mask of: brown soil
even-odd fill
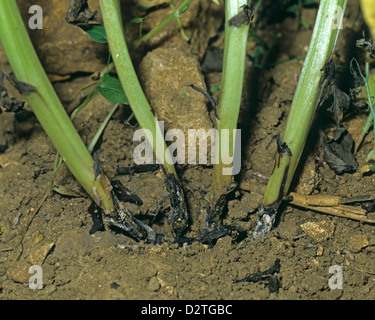
[[[180,247],[176,244],[166,243],[150,245],[108,230],[89,234],[93,222],[87,210],[92,201],[84,195],[69,197],[46,192],[57,153],[34,117],[19,124],[11,113],[1,113],[0,118],[0,144],[9,147],[0,157],[0,299],[294,299],[375,299],[375,228],[371,225],[288,206],[282,210],[276,229],[257,241],[245,236],[237,242],[232,236],[221,237],[213,247],[198,242]],[[247,62],[247,69],[240,125],[243,131],[243,168],[238,181],[241,185],[229,202],[225,219],[237,224],[251,233],[257,218],[257,209],[266,182],[262,179],[272,173],[275,148],[265,149],[272,136],[283,131],[295,88],[295,75],[300,73],[303,62],[295,60],[267,68],[254,68],[250,57]],[[149,51],[166,65],[173,64],[178,75],[171,81],[162,74],[151,74],[157,67],[147,68],[150,62],[143,62],[141,78],[154,83],[146,91],[150,100],[165,106],[157,106],[166,117],[176,116],[180,124],[173,123],[173,118],[165,118],[166,123],[184,128],[189,125],[189,119],[209,127],[211,117],[201,97],[186,87],[186,81],[199,81],[203,79],[197,62],[203,57],[209,42],[220,47],[223,41],[221,28],[223,13],[207,0],[195,1],[182,21],[191,40],[190,45],[182,41],[177,25],[172,23],[133,56],[137,66]],[[90,74],[102,70],[106,63],[105,46],[95,44],[77,28],[67,25],[64,20],[65,8],[62,1],[41,1],[45,18],[44,31],[30,31],[36,49],[64,104],[71,110],[80,87],[90,82]],[[143,206],[128,205],[133,212],[147,221],[160,221],[152,226],[159,232],[164,232],[159,215],[168,214],[169,202],[161,173],[141,173],[128,176],[116,176],[117,167],[133,165],[131,153],[135,145],[131,141],[135,128],[124,125],[123,121],[129,114],[129,108],[123,105],[109,123],[100,142],[100,147],[104,150],[100,156],[105,171],[110,178],[119,180],[143,199]],[[315,123],[293,187],[298,193],[355,196],[371,194],[375,191],[373,176],[356,173],[337,176],[327,165],[317,167],[315,158],[319,153],[316,128],[324,124],[326,128],[334,124],[319,117]],[[297,25],[295,17],[286,17],[279,22],[265,25],[255,30],[263,42],[272,48],[269,52],[271,61],[278,62],[305,56],[312,30]],[[189,236],[197,236],[201,230],[204,216],[200,211],[201,191],[209,191],[212,167],[186,166],[179,169],[191,217]],[[337,63],[347,67],[351,57],[357,53],[354,40],[361,37],[363,25],[357,1],[350,0],[335,58]],[[75,119],[75,124],[85,142],[89,142],[112,106],[102,98],[98,97]],[[280,258],[280,287],[277,293],[270,293],[267,281],[248,283],[235,281],[270,268]],[[344,124],[355,140],[366,119],[366,114],[352,113],[344,118]],[[78,193],[84,193],[64,166],[54,182]],[[43,290],[29,289],[29,268],[33,265],[40,265],[43,271]],[[344,278],[343,289],[330,289],[330,266],[342,266]],[[307,234],[300,226],[307,222],[317,222],[328,233],[323,239]],[[169,11],[163,8],[151,13],[145,21],[145,29],[157,24]],[[357,154],[357,160],[361,169],[372,146],[370,134]],[[303,8],[301,19],[312,25],[318,8]],[[220,72],[210,72],[204,78],[208,88],[220,84]],[[349,86],[349,75],[344,69],[337,74],[342,87]],[[26,21],[29,1],[18,1]],[[0,51],[0,68],[10,70],[4,54]],[[249,38],[248,53],[254,55],[256,44]],[[136,36],[138,26],[133,26],[132,33]],[[128,7],[133,2],[124,1]],[[195,53],[193,61],[189,52]]]

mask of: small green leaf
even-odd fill
[[[61,185],[60,186],[56,186],[52,189],[56,192],[62,195],[72,197],[78,197],[82,196],[81,194],[65,186]]]
[[[295,13],[299,10],[299,6],[297,4],[293,4],[291,5],[286,8],[286,12],[291,13]]]
[[[103,25],[95,24],[89,24],[87,25],[79,25],[79,27],[83,30],[95,41],[99,43],[107,43],[107,38],[105,30]]]
[[[212,93],[222,90],[221,89],[221,85],[215,85],[211,86],[209,90],[211,94]]]
[[[316,0],[303,0],[302,3],[302,5],[307,6],[311,5],[316,3]]]
[[[191,3],[191,0],[187,2],[184,6],[180,8],[179,13],[182,14],[186,11],[187,11]]]
[[[138,24],[143,22],[143,20],[148,16],[143,16],[145,17],[140,17],[132,18],[134,19],[130,20],[130,23],[133,23]]]
[[[310,29],[310,25],[307,21],[303,20],[302,19],[301,24],[305,29],[309,30]]]
[[[97,91],[105,98],[111,102],[115,103],[119,103],[128,104],[128,101],[125,94],[123,90],[120,82],[118,79],[111,76],[107,73],[103,75],[102,79],[103,81],[100,86],[97,87]]]

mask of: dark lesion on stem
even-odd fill
[[[270,231],[274,227],[279,207],[285,196],[285,188],[286,182],[288,175],[289,169],[289,165],[287,165],[284,170],[283,176],[278,193],[278,196],[275,202],[265,205],[261,205],[258,210],[259,216],[254,229],[253,233],[253,237],[256,239],[264,235]],[[277,151],[278,155],[277,160],[275,166],[279,167],[281,158],[286,157],[292,157],[292,152],[286,143],[282,141],[279,133],[273,137],[269,143],[266,148],[268,148],[271,143],[276,140],[277,144]]]
[[[139,205],[143,204],[142,200],[133,192],[123,186],[119,180],[113,180],[111,183],[111,192],[114,204],[114,215],[105,219],[105,220],[110,227],[117,227],[124,231],[136,240],[146,240],[153,244],[156,240],[157,236],[154,230],[149,226],[135,218],[133,213],[128,209],[124,207],[124,203],[133,203]],[[177,177],[173,174],[166,172],[163,166],[159,165],[131,167],[121,174],[131,174],[135,172],[153,171],[158,167],[164,173],[164,181],[169,198],[171,207],[171,212],[168,217],[168,223],[172,228],[176,242],[183,234],[187,230],[189,222],[189,217],[184,195],[183,189]],[[100,149],[93,154],[93,168],[96,179],[104,174],[98,155],[103,151]],[[101,226],[98,222],[98,214],[92,214],[93,218],[94,226]],[[92,208],[89,211],[94,212]]]
[[[137,219],[136,219],[131,211],[123,206],[123,203],[119,201],[115,193],[113,193],[113,200],[115,208],[116,220],[110,217],[105,220],[109,223],[109,225],[117,227],[125,231],[135,239],[139,241],[142,240],[146,240],[150,243],[154,243],[156,239],[156,233],[151,227]]]
[[[204,225],[204,229],[202,233],[196,238],[190,240],[190,242],[196,241],[209,244],[211,245],[217,241],[220,238],[230,234],[232,230],[237,229],[235,230],[240,231],[234,226],[223,225],[222,218],[227,201],[227,196],[231,193],[237,188],[237,184],[234,184],[226,188],[225,192],[222,193],[214,199],[204,199],[203,204],[201,211],[205,212]],[[206,195],[210,198],[212,196]]]
[[[291,151],[285,142],[282,142],[280,135],[281,134],[276,134],[278,135],[273,136],[271,140],[266,147],[266,151],[272,143],[276,140],[277,144],[277,153],[280,154],[287,154],[291,156],[292,156],[292,152]]]
[[[130,236],[134,239],[138,241],[142,240],[146,240],[150,243],[154,243],[156,240],[156,234],[154,230],[149,226],[134,217],[133,213],[129,209],[125,208],[123,204],[117,197],[116,193],[113,191],[112,196],[114,204],[114,216],[104,216],[103,210],[93,201],[88,210],[92,218],[93,224],[90,230],[90,234],[93,234],[98,231],[103,231],[106,225],[110,228],[117,228],[121,230]],[[105,225],[103,222],[104,219]]]
[[[229,27],[230,26],[234,26],[238,28],[242,25],[249,25],[252,20],[254,16],[255,12],[254,8],[257,1],[251,1],[251,6],[245,5],[241,7],[242,10],[237,14],[228,20]]]
[[[253,237],[256,239],[261,237],[266,234],[274,227],[279,207],[285,196],[285,185],[289,169],[288,165],[285,170],[278,194],[278,199],[272,204],[265,206],[260,206],[258,210],[259,214],[258,221],[257,219],[256,225],[253,232]]]
[[[124,203],[129,202],[139,205],[143,204],[142,200],[135,194],[122,185],[119,180],[114,180],[109,187],[112,190],[110,191],[114,205],[114,213],[110,216],[106,216],[104,220],[109,227],[115,227],[124,231],[136,240],[146,240],[150,243],[154,243],[156,240],[156,233],[150,226],[135,218],[134,214],[128,209],[124,207]],[[103,229],[105,224],[101,223],[103,212],[99,206],[93,204],[88,208],[93,220],[93,226],[90,233]],[[100,149],[93,154],[93,168],[96,180],[104,176],[103,168],[98,157],[102,150]],[[98,204],[102,201],[98,198]]]
[[[115,186],[112,191],[112,197],[114,205],[114,213],[110,216],[103,216],[103,210],[93,202],[89,208],[89,213],[92,215],[93,225],[90,231],[90,234],[103,230],[105,225],[103,222],[103,217],[106,224],[109,228],[118,228],[130,236],[137,241],[146,240],[150,243],[155,243],[156,239],[156,232],[149,226],[136,218],[130,210],[124,207],[124,202],[121,200],[123,196],[123,191],[125,187],[119,186],[120,182],[116,181],[114,184]]]
[[[137,241],[146,240],[150,243],[155,243],[161,237],[166,241],[171,241],[180,245],[196,242],[206,243],[212,245],[220,238],[230,234],[232,230],[242,234],[246,232],[233,225],[223,225],[221,218],[226,203],[226,199],[229,193],[233,192],[238,185],[234,184],[228,188],[225,193],[212,202],[206,201],[207,207],[205,222],[205,229],[201,234],[193,238],[186,237],[185,234],[189,226],[189,216],[185,200],[183,189],[177,177],[173,174],[167,173],[162,165],[157,165],[164,174],[164,181],[170,202],[171,210],[168,216],[167,221],[172,228],[173,238],[166,238],[161,234],[156,234],[152,227],[137,219],[131,211],[125,207],[125,203],[129,202],[139,205],[143,204],[142,200],[135,194],[122,185],[119,180],[115,180],[111,181],[111,192],[114,204],[114,212],[109,216],[105,215],[99,206],[94,203],[90,206],[89,211],[93,220],[93,225],[90,231],[91,234],[104,229],[106,224],[109,228],[118,228]],[[95,175],[99,178],[104,174],[98,156],[102,150],[98,150],[93,154]],[[155,170],[155,166],[144,168],[140,166],[140,173],[147,169]],[[127,174],[132,174],[134,170],[130,170]],[[103,218],[106,223],[103,223]]]
[[[162,170],[164,173],[165,177],[164,181],[169,198],[171,206],[171,212],[168,217],[168,223],[171,225],[176,238],[178,238],[187,230],[189,221],[189,217],[184,195],[183,189],[180,183],[174,174],[167,173],[161,165]]]
[[[234,191],[237,187],[237,184],[233,184],[232,186],[227,187],[226,191],[224,192],[216,199],[208,201],[204,222],[205,232],[211,232],[222,228],[221,217],[223,213],[227,200],[228,195]]]
[[[103,149],[99,149],[93,153],[93,167],[95,178],[96,180],[102,173],[103,175],[103,171],[101,163],[99,159],[99,154],[103,152]]]

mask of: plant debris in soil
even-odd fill
[[[333,136],[330,140],[325,133],[321,131],[321,138],[320,142],[324,152],[324,160],[329,166],[336,174],[351,173],[356,171],[358,167],[358,164],[353,153],[354,146],[354,142],[352,138],[347,129],[342,126],[338,126],[333,132]]]
[[[92,202],[88,209],[88,213],[91,215],[92,221],[92,225],[90,230],[89,233],[92,234],[96,233],[98,231],[104,231],[105,229],[105,227],[103,221],[103,212],[101,208],[97,206],[95,202]]]
[[[354,149],[354,142],[349,132],[341,123],[342,116],[349,108],[351,101],[351,97],[339,89],[335,83],[336,77],[335,64],[332,58],[330,59],[322,70],[325,74],[323,82],[323,86],[324,88],[321,100],[319,104],[320,107],[327,103],[326,110],[333,115],[337,126],[332,133],[332,137],[330,140],[322,130],[320,130],[320,144],[323,150],[324,156],[324,160],[336,174],[342,174],[346,172],[351,173],[356,171],[358,167],[358,164],[353,153]]]
[[[280,282],[278,278],[278,274],[280,271],[280,259],[276,259],[273,265],[268,269],[262,272],[257,273],[252,276],[246,277],[242,279],[238,280],[235,280],[235,283],[246,282],[251,282],[255,283],[261,281],[268,281],[268,286],[270,294],[271,293],[277,293],[279,290],[280,286]]]
[[[69,8],[68,11],[66,15],[66,21],[71,24],[76,25],[85,25],[92,21],[96,21],[97,15],[97,11],[92,12],[88,5],[87,0],[70,0],[69,4]]]
[[[138,173],[156,171],[160,169],[160,165],[158,164],[147,164],[143,165],[138,165],[126,167],[118,167],[117,170],[116,169],[118,175],[132,175],[136,173]]]
[[[349,96],[345,93],[339,89],[335,83],[336,78],[335,63],[331,58],[324,67],[322,71],[324,72],[323,87],[323,92],[321,100],[318,106],[321,106],[325,103],[331,101],[331,105],[326,108],[327,111],[331,113],[334,117],[338,125],[340,122],[340,115],[347,111],[350,105],[351,100]]]
[[[22,110],[25,104],[25,102],[17,99],[13,97],[9,97],[7,89],[4,80],[7,79],[12,86],[17,89],[20,94],[27,94],[31,92],[36,92],[36,88],[31,85],[18,80],[12,73],[8,74],[8,73],[0,69],[0,104],[7,112],[11,112],[16,113]],[[1,107],[0,112],[1,114]]]
[[[194,90],[200,93],[209,101],[213,108],[214,109],[215,117],[220,120],[219,116],[218,115],[218,109],[219,101],[215,100],[210,94],[201,88],[193,84],[189,84],[188,86],[192,88]]]
[[[143,201],[140,199],[138,195],[128,189],[118,180],[113,180],[112,179],[111,184],[113,188],[113,191],[116,195],[120,201],[137,204],[138,205],[142,205]]]

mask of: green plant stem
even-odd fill
[[[368,116],[365,124],[361,131],[360,135],[357,140],[355,144],[355,147],[354,154],[356,154],[364,139],[371,127],[373,123],[373,116],[371,111],[370,114]]]
[[[184,30],[182,22],[180,16],[180,10],[175,7],[172,1],[173,0],[170,0],[169,3],[169,4],[171,8],[174,13],[177,23],[180,29],[180,32],[182,37],[185,41],[189,41],[190,40],[188,36],[186,34]]]
[[[90,153],[92,153],[93,150],[100,137],[104,131],[104,130],[112,116],[117,109],[119,105],[119,103],[116,103],[112,108],[104,120],[100,127],[96,133],[94,137],[87,148]]]
[[[100,73],[100,77],[104,77],[102,76],[106,73],[109,73],[114,67],[114,63],[112,62],[110,62]]]
[[[177,176],[169,149],[168,150],[164,140],[164,136],[157,122],[157,118],[153,112],[139,82],[138,78],[131,60],[124,35],[124,31],[122,23],[120,5],[119,0],[100,0],[100,6],[105,28],[112,57],[117,72],[130,106],[137,120],[150,144],[153,148],[155,154],[157,158],[164,167],[167,173],[172,174],[177,178]]]
[[[374,107],[373,98],[375,90],[375,74],[369,75],[369,69],[368,64],[367,62],[366,69],[366,77],[362,75],[361,71],[357,62],[356,61],[358,69],[358,70],[365,84],[366,95],[368,102],[370,110],[368,117],[359,137],[358,138],[355,144],[355,150],[354,154],[356,154],[364,138],[372,126],[374,117],[373,112]],[[374,130],[374,144],[375,142],[375,128]],[[352,60],[355,61],[357,60]]]
[[[215,153],[217,159],[213,169],[212,200],[217,201],[221,195],[227,193],[229,187],[232,185],[233,175],[228,173],[224,174],[224,170],[233,167],[233,162],[228,164],[223,163],[222,154],[222,148],[227,148],[232,154],[232,156],[239,156],[234,149],[234,144],[242,95],[245,66],[246,50],[249,28],[249,24],[243,24],[238,27],[229,25],[228,21],[243,10],[241,6],[248,5],[248,0],[227,0],[225,3],[225,15],[226,19],[225,32],[225,41],[221,90],[218,110],[217,129],[218,134]],[[226,129],[229,134],[228,145],[222,143],[222,134]]]
[[[365,125],[361,133],[361,137],[362,139],[369,129],[371,125],[371,124],[375,123],[375,109],[371,94],[373,89],[370,85],[370,66],[368,62],[366,62],[366,75],[364,76],[361,72],[358,64],[356,61],[358,69],[363,80],[366,90],[366,94],[370,111],[370,113]],[[374,173],[375,169],[375,128],[373,131],[374,136],[374,140],[373,141],[374,147],[372,151],[368,154],[366,158],[366,162],[370,164],[370,168]],[[368,130],[365,132],[366,128]]]
[[[336,9],[339,6],[345,11],[347,0],[321,0],[309,49],[300,77],[288,118],[282,141],[285,143],[291,152],[291,156],[285,153],[278,153],[276,156],[275,167],[267,186],[261,205],[261,210],[262,216],[258,222],[254,234],[255,237],[261,236],[267,232],[272,228],[278,208],[282,200],[288,191],[305,145],[308,134],[314,118],[314,116],[324,88],[324,73],[322,70],[331,57],[336,44],[339,32],[338,26],[340,22],[336,20],[336,28],[332,27],[337,17]]]
[[[46,74],[37,56],[17,7],[15,0],[2,0],[0,3],[0,39],[11,66],[18,80],[30,84],[36,88],[36,92],[28,93],[25,97],[31,108],[60,155],[62,156],[71,172],[91,197],[104,209],[113,209],[113,204],[111,195],[108,185],[108,181],[105,176],[95,177],[93,166],[93,160],[69,118]]]
[[[93,100],[98,93],[96,90],[96,88],[98,85],[98,83],[96,83],[94,88],[88,95],[85,99],[71,114],[70,119],[72,120],[76,119],[75,118],[78,114],[80,112],[87,106],[89,102]]]
[[[183,38],[187,41],[189,40],[187,36],[185,34],[183,30],[180,18],[180,15],[185,12],[187,7],[188,7],[192,0],[184,0],[178,8],[171,14],[162,21],[154,28],[145,35],[139,39],[133,42],[131,49],[135,49],[138,48],[141,43],[146,41],[148,40],[158,32],[166,25],[174,19],[177,19]]]
[[[368,103],[370,108],[373,119],[373,123],[375,123],[375,112],[374,107],[371,96],[371,91],[369,82],[370,74],[369,64],[367,61],[366,66],[366,75],[364,79],[364,81],[366,89],[368,99]],[[375,141],[375,129],[374,131],[374,143]]]

